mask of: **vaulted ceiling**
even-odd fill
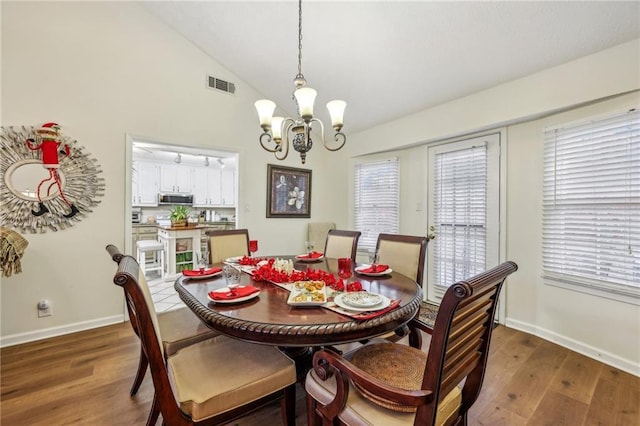
[[[318,91],[315,113],[322,119],[329,118],[324,105],[333,98],[347,101],[344,132],[355,132],[567,62],[640,37],[640,1],[567,1],[452,2],[412,1],[306,1],[302,3],[303,13],[302,70],[310,86]],[[290,114],[296,114],[292,99],[292,81],[297,71],[298,3],[293,1],[160,1],[143,3],[144,7]]]

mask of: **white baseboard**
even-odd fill
[[[123,322],[125,321],[124,315],[114,315],[116,316],[106,317],[88,321],[50,328],[29,332],[16,334],[0,337],[0,347],[6,347],[53,337],[96,328]]]
[[[506,326],[531,334],[552,342],[588,357],[612,366],[629,373],[640,378],[640,364],[595,347],[586,344],[571,338],[537,326],[535,325],[510,318],[506,318]]]

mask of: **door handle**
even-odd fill
[[[435,226],[433,225],[432,224],[429,228],[427,235],[427,241],[432,240],[436,238],[435,230]]]

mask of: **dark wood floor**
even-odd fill
[[[20,425],[144,425],[153,394],[151,377],[146,378],[137,396],[130,399],[128,392],[136,369],[139,344],[128,323],[1,349],[0,422],[3,426]],[[631,375],[525,333],[499,326],[494,332],[492,351],[482,392],[470,415],[470,425],[640,425],[640,379]],[[279,406],[268,406],[234,423],[240,425],[270,426],[280,424]],[[304,402],[301,398],[297,406],[299,424],[305,424]]]

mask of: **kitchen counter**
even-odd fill
[[[196,228],[207,228],[212,226],[221,225],[235,227],[235,222],[229,221],[218,221],[214,222],[209,222],[199,223],[193,226],[183,227],[176,227],[176,229],[170,226],[162,226],[155,223],[133,223],[132,226],[135,227],[156,227],[162,229],[169,229],[174,230],[187,228],[191,229]]]
[[[162,230],[171,231],[189,231],[202,229],[207,228],[207,226],[203,224],[195,224],[197,225],[181,226],[176,227],[172,226],[166,226],[156,225],[158,229]]]

